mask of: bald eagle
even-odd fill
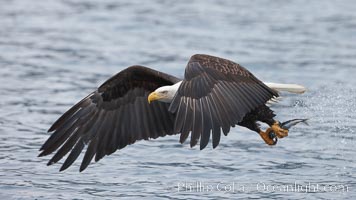
[[[190,147],[194,146],[200,141],[200,149],[205,149],[211,137],[213,148],[217,147],[222,133],[226,136],[234,125],[242,126],[258,133],[266,144],[275,145],[278,139],[288,136],[288,129],[283,127],[280,122],[274,120],[275,114],[265,103],[270,100],[279,96],[278,91],[287,91],[297,93],[302,93],[306,90],[303,86],[292,84],[263,83],[245,68],[229,60],[208,55],[197,54],[191,57],[186,67],[183,80],[165,73],[141,66],[132,66],[120,72],[106,81],[98,88],[63,114],[48,130],[52,134],[40,149],[40,156],[45,156],[57,151],[49,161],[48,165],[56,163],[69,153],[60,170],[65,170],[77,159],[85,146],[87,148],[80,167],[80,171],[85,170],[92,160],[98,161],[102,158],[139,140],[153,139],[169,135],[180,134],[180,143],[184,142],[190,134]],[[266,131],[262,131],[256,121],[267,123],[270,127]]]

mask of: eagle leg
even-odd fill
[[[277,121],[276,121],[270,126],[272,127],[268,128],[266,132],[269,132],[267,131],[275,133],[275,135],[279,138],[287,137],[288,136],[288,132],[290,132],[286,129],[281,128],[281,123]]]
[[[275,145],[277,143],[278,139],[276,136],[276,134],[271,130],[273,129],[268,128],[265,132],[260,130],[259,133],[259,134],[263,140],[264,140],[266,144],[271,145]]]

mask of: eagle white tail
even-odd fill
[[[282,91],[286,91],[288,92],[301,94],[305,92],[306,90],[306,88],[304,86],[296,84],[286,84],[276,83],[264,82],[267,86],[278,91],[278,92]]]

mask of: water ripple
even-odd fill
[[[95,198],[158,199],[217,199],[226,198],[301,199],[351,199],[356,196],[355,167],[356,93],[355,87],[356,42],[356,5],[353,1],[274,1],[270,0],[254,1],[222,1],[218,0],[178,1],[106,1],[90,0],[30,1],[12,0],[0,5],[0,94],[0,199],[91,199]],[[294,82],[306,85],[310,91],[302,95],[284,94],[280,103],[272,106],[281,121],[293,118],[309,118],[310,127],[301,125],[293,128],[288,138],[280,140],[277,146],[269,147],[262,143],[258,135],[243,128],[234,128],[227,137],[223,137],[218,148],[214,149],[210,145],[201,152],[198,147],[190,149],[188,143],[178,144],[179,136],[164,137],[157,140],[141,141],[93,164],[83,173],[78,173],[79,161],[63,173],[58,173],[59,165],[47,167],[48,158],[37,158],[38,150],[49,135],[45,132],[57,117],[112,75],[130,65],[138,64],[145,65],[182,77],[189,56],[196,53],[207,53],[232,59],[242,64],[263,80],[274,82]],[[250,186],[260,182],[270,185],[306,184],[310,182],[328,185],[345,185],[351,189],[347,192],[313,192],[309,193],[272,191],[259,191]],[[221,183],[228,184],[232,183],[250,185],[249,191],[215,191],[205,192],[177,191],[177,185],[184,182]],[[195,185],[192,190],[200,189]]]

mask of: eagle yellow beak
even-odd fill
[[[150,102],[157,100],[161,98],[159,94],[155,92],[153,92],[149,94],[148,99],[148,103],[152,103]]]

